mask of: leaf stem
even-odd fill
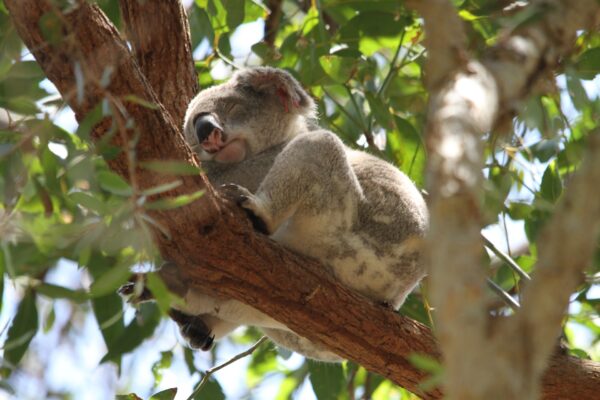
[[[208,380],[213,374],[240,359],[252,354],[258,347],[268,339],[266,336],[262,336],[255,344],[246,350],[236,355],[227,361],[217,366],[211,368],[206,371],[198,385],[193,391],[187,399],[188,400],[193,400],[195,396],[199,393]]]

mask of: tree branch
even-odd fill
[[[330,348],[340,355],[354,361],[427,399],[442,398],[439,389],[424,394],[418,385],[427,375],[411,365],[407,358],[412,354],[421,353],[439,357],[435,341],[427,327],[373,303],[333,281],[320,264],[282,248],[264,236],[253,233],[242,212],[221,202],[210,189],[204,177],[179,177],[184,183],[168,195],[190,193],[202,189],[208,190],[207,194],[196,202],[174,210],[148,212],[170,233],[168,238],[157,231],[156,242],[164,257],[178,265],[181,282],[201,291],[223,295],[245,302],[274,317],[301,335]],[[63,41],[52,45],[46,42],[39,28],[39,17],[53,10],[50,1],[32,0],[4,0],[19,33],[46,73],[69,103],[80,121],[100,101],[106,98],[122,101],[128,117],[135,121],[139,137],[135,143],[136,162],[154,159],[178,159],[196,163],[195,158],[179,134],[177,126],[159,101],[115,29],[96,6],[83,2],[67,14],[58,14],[67,35]],[[548,372],[547,398],[583,398],[597,383],[593,381],[595,365],[571,367],[576,361],[557,356],[554,367]],[[164,177],[136,167],[136,175],[142,186],[154,186],[165,181]],[[74,73],[76,62],[84,66],[85,81],[83,102],[77,99],[77,80]],[[127,177],[130,170],[127,159],[121,156],[108,162],[111,168]],[[128,130],[114,137],[114,143],[124,148],[132,143],[135,132]],[[122,100],[126,95],[132,95],[159,104],[157,110]],[[115,68],[110,84],[104,87],[96,83],[108,66]],[[103,138],[111,122],[108,118],[95,128],[94,137]],[[554,386],[557,381],[565,381],[566,385]]]
[[[467,64],[462,24],[450,0],[431,0],[411,3],[422,13],[425,21],[428,50],[427,70],[429,75],[427,80],[431,93],[426,131],[426,144],[428,157],[427,176],[430,216],[430,225],[425,253],[428,257],[431,287],[431,303],[435,308],[437,336],[444,354],[445,370],[445,388],[450,398],[460,399],[475,398],[487,398],[485,393],[477,392],[479,388],[488,389],[498,377],[489,373],[495,360],[485,348],[489,348],[487,339],[489,298],[486,290],[484,269],[480,267],[483,254],[481,239],[482,218],[480,208],[483,160],[481,133],[489,130],[497,109],[497,87],[493,76],[480,64],[474,61]],[[473,347],[483,351],[472,351]],[[464,385],[472,380],[474,384]]]
[[[463,28],[462,21],[457,14],[452,2],[448,0],[407,0],[406,5],[421,14],[424,19],[426,32],[425,43],[428,50],[428,60],[425,67],[427,85],[432,88],[437,87],[445,77],[449,76],[449,72],[455,70],[466,62],[466,35]]]
[[[189,26],[184,8],[179,1],[150,0],[140,1],[120,0],[119,2],[128,37],[137,61],[141,69],[160,100],[172,117],[178,127],[182,127],[187,106],[199,89],[192,54]],[[165,70],[170,73],[164,75]]]
[[[600,134],[594,133],[589,138],[583,163],[568,185],[568,190],[552,218],[541,234],[537,242],[539,258],[536,264],[535,278],[525,289],[523,295],[522,308],[509,328],[514,336],[521,337],[520,346],[511,340],[514,352],[531,355],[525,361],[527,369],[532,371],[537,383],[555,346],[564,314],[568,306],[571,295],[584,280],[584,270],[589,267],[598,243],[598,234],[600,230],[600,151]]]
[[[275,41],[279,28],[282,16],[282,0],[268,0],[267,6],[270,11],[268,16],[265,21],[264,32],[264,42],[270,46],[274,46]]]

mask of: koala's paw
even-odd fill
[[[120,295],[126,298],[127,303],[136,304],[153,300],[153,296],[149,289],[145,285],[145,280],[144,276],[140,274],[137,274],[129,279],[129,282],[121,286],[117,291]]]
[[[191,348],[207,351],[211,349],[214,341],[214,336],[211,331],[202,319],[201,317],[187,314],[175,309],[171,309],[169,313],[171,317],[179,326],[181,334],[188,343]]]
[[[252,194],[249,190],[239,185],[230,183],[222,185],[220,189],[221,192],[225,197],[239,205],[245,211],[255,230],[264,234],[268,235],[272,233],[269,228],[267,213],[266,213],[257,200],[256,196]]]

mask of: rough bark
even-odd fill
[[[168,237],[157,231],[156,241],[164,257],[177,263],[183,280],[195,288],[231,297],[247,303],[274,317],[305,337],[325,345],[340,355],[354,361],[427,399],[442,398],[439,389],[423,394],[418,385],[427,375],[411,365],[406,359],[413,353],[423,353],[438,358],[439,354],[432,333],[422,325],[375,304],[335,283],[318,263],[281,248],[264,236],[255,234],[237,209],[229,207],[211,192],[204,177],[181,177],[183,184],[168,195],[196,192],[199,188],[209,190],[203,198],[187,206],[169,211],[154,211],[149,214],[168,231]],[[140,136],[135,147],[136,162],[152,159],[178,159],[196,162],[169,114],[160,104],[156,95],[116,31],[97,7],[84,2],[61,19],[69,39],[54,45],[47,44],[39,30],[38,19],[51,9],[49,2],[32,0],[4,0],[19,33],[46,73],[69,103],[80,121],[101,100],[107,97],[113,102],[120,102],[128,117],[134,120]],[[545,398],[585,399],[600,391],[597,365],[582,363],[569,357],[556,356],[546,377]],[[122,156],[108,161],[111,168],[142,187],[164,183],[165,178],[131,164],[132,159]],[[73,69],[76,62],[81,63],[86,79],[84,102],[76,99],[77,83]],[[146,108],[122,99],[130,94],[158,104],[158,109]],[[108,65],[115,68],[110,86],[104,88],[96,83]],[[123,131],[114,137],[115,144],[126,148],[135,132]],[[97,127],[94,133],[97,138],[103,137],[111,123],[108,119]],[[174,33],[163,31],[163,36]]]
[[[600,228],[600,203],[599,199],[600,175],[600,135],[596,133],[588,139],[584,160],[578,171],[569,182],[567,191],[550,221],[541,233],[537,241],[538,249],[538,258],[535,277],[524,290],[521,310],[505,325],[506,331],[500,331],[501,335],[498,339],[508,339],[509,346],[505,344],[507,354],[513,353],[513,358],[522,360],[522,372],[530,371],[533,382],[538,382],[542,373],[555,346],[565,312],[568,307],[571,295],[584,280],[584,270],[590,266],[597,247]],[[538,387],[534,387],[530,390],[537,396]],[[525,359],[524,354],[531,355]],[[521,340],[509,340],[513,338]]]
[[[178,127],[182,126],[188,103],[199,90],[193,59],[189,30],[189,26],[184,8],[179,1],[149,0],[120,0],[119,2],[129,41],[136,59],[143,73],[164,106],[171,115]]]
[[[461,23],[449,0],[431,0],[411,3],[424,17],[427,33],[429,82],[431,95],[427,132],[428,164],[428,190],[430,194],[431,223],[427,251],[432,279],[431,295],[437,321],[438,334],[446,365],[445,388],[451,399],[538,398],[539,382],[560,331],[561,321],[571,293],[575,290],[595,248],[600,220],[600,206],[595,189],[600,182],[598,138],[591,136],[588,159],[539,242],[540,257],[533,282],[524,292],[524,307],[513,317],[494,325],[486,310],[480,239],[481,219],[479,215],[483,153],[480,147],[481,135],[491,130],[501,115],[511,114],[515,103],[528,94],[537,82],[559,63],[561,57],[570,53],[578,30],[593,28],[598,21],[600,10],[598,3],[592,0],[574,3],[565,1],[532,2],[542,13],[543,19],[504,36],[482,61],[469,60],[460,39],[462,35]],[[565,234],[565,226],[577,226],[572,231],[580,234]],[[448,37],[459,38],[447,45]]]

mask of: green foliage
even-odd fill
[[[148,276],[148,284],[157,302],[139,305],[132,320],[123,315],[133,306],[125,305],[115,290],[129,279],[133,267],[147,269],[158,263],[151,232],[162,229],[147,211],[181,207],[201,197],[202,192],[176,197],[163,196],[182,182],[178,180],[143,190],[112,172],[104,162],[128,150],[112,146],[108,138],[94,143],[91,139],[92,128],[102,120],[111,127],[108,137],[118,132],[115,104],[104,98],[75,126],[63,123],[65,103],[51,94],[43,72],[24,48],[0,0],[0,115],[11,112],[10,125],[0,123],[0,258],[2,314],[6,317],[0,389],[10,391],[16,370],[27,368],[28,349],[47,332],[58,332],[67,341],[78,335],[77,321],[92,313],[106,348],[102,361],[127,369],[123,357],[136,351],[144,341],[158,334],[173,335],[173,329],[157,329],[169,306],[176,300],[154,273]],[[188,10],[193,48],[202,45],[206,52],[195,65],[202,88],[217,83],[213,71],[254,62],[284,68],[296,76],[317,102],[321,125],[337,133],[349,146],[360,148],[389,160],[423,188],[426,158],[424,137],[428,97],[423,84],[426,54],[422,20],[397,1],[375,0],[301,2],[285,0],[274,46],[259,41],[251,46],[252,54],[240,56],[233,38],[240,25],[267,18],[266,2],[235,0],[196,0]],[[583,32],[578,38],[577,53],[561,62],[557,89],[534,94],[516,107],[519,111],[510,134],[491,132],[485,137],[486,159],[483,202],[487,224],[512,220],[512,227],[501,237],[509,243],[518,266],[534,275],[537,249],[534,242],[568,187],[569,178],[578,168],[588,135],[595,132],[600,115],[596,78],[600,70],[600,34]],[[277,400],[298,396],[302,390],[312,390],[319,399],[369,398],[378,399],[409,399],[417,397],[349,362],[331,365],[298,360],[287,351],[262,345],[249,357],[244,377],[235,376],[239,384],[248,388],[247,398],[257,398],[266,385]],[[155,381],[144,398],[173,399],[177,390],[163,377],[181,361],[187,368],[189,382],[196,381],[209,366],[220,362],[224,350],[249,346],[261,336],[255,328],[236,332],[207,358],[182,347],[154,348],[154,360],[145,368]],[[476,56],[498,41],[500,32],[536,23],[545,10],[534,7],[500,18],[502,2],[487,0],[454,0],[468,33],[469,50]],[[599,315],[600,250],[576,294],[564,327],[570,353],[585,358],[599,359],[600,330],[595,322]],[[489,277],[518,300],[523,283],[508,266],[494,257],[489,258]],[[424,285],[406,300],[400,312],[429,326],[433,322]],[[137,162],[135,153],[126,153],[135,166],[173,176],[198,174],[198,169],[180,161]],[[64,20],[51,11],[39,21],[43,36],[53,45],[69,39],[62,35]],[[216,374],[195,398],[224,399],[228,390],[228,379]],[[73,286],[48,279],[66,263],[74,264],[85,278]],[[431,374],[430,388],[438,384],[442,369],[436,362],[417,354],[411,362]],[[119,30],[123,28],[116,0],[96,1]],[[119,100],[155,110],[157,106],[132,94]],[[69,304],[73,312],[67,323],[62,324],[58,304]],[[512,311],[500,301],[493,312],[504,315]],[[81,73],[75,96],[83,97],[85,86]],[[105,87],[114,71],[107,70],[101,84]],[[116,397],[126,399],[143,398],[132,392]],[[69,1],[55,3],[59,8],[71,6]],[[529,241],[514,242],[523,232]],[[597,89],[588,91],[593,78]],[[5,301],[16,297],[18,305]]]
[[[101,362],[114,361],[124,354],[132,351],[138,347],[144,340],[152,335],[160,320],[160,313],[156,304],[152,303],[142,303],[134,319],[130,324],[125,327],[121,334],[114,338],[111,342],[107,342],[108,352],[102,359]]]
[[[35,294],[30,290],[28,290],[20,303],[12,323],[9,329],[6,341],[4,344],[4,359],[12,365],[17,365],[28,349],[29,345],[37,331],[38,327],[38,312],[36,304]]]
[[[338,364],[330,364],[313,362],[309,362],[309,376],[312,387],[317,397],[324,400],[337,399],[343,394],[345,378],[342,366]]]
[[[156,393],[150,397],[150,400],[173,400],[175,397],[177,393],[177,388],[170,388]]]

